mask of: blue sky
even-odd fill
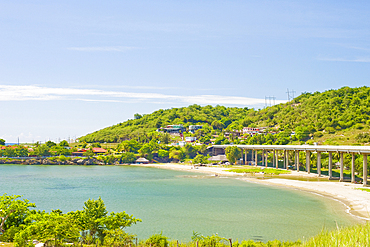
[[[323,91],[344,86],[356,87],[369,85],[370,71],[370,1],[162,1],[41,1],[8,1],[0,0],[0,137],[9,142],[16,142],[19,136],[21,142],[43,141],[74,138],[132,118],[135,113],[146,114],[158,109],[187,106],[191,104],[236,106],[260,108],[264,106],[265,96],[275,96],[277,103],[287,101],[287,89],[296,91],[295,95],[305,92]]]

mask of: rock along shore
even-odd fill
[[[23,159],[1,158],[0,160],[0,164],[12,164],[33,165],[115,165],[116,163],[109,164],[105,164],[105,163],[94,158],[73,158],[69,160],[65,160],[63,161],[59,160],[55,160],[48,158],[31,158]]]

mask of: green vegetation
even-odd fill
[[[181,124],[185,127],[192,125],[203,125],[202,129],[198,130],[193,134],[185,134],[198,137],[199,143],[207,143],[214,138],[216,144],[226,144],[230,142],[250,144],[285,144],[306,142],[310,143],[317,142],[330,145],[347,144],[365,144],[370,142],[369,134],[370,116],[370,88],[366,87],[354,88],[344,87],[337,90],[329,90],[324,92],[304,93],[297,97],[292,101],[259,110],[244,108],[217,106],[205,106],[193,105],[186,107],[161,110],[135,118],[81,137],[80,141],[91,143],[96,142],[118,142],[135,139],[139,142],[148,142],[153,139],[152,134],[157,128],[172,124]],[[229,136],[225,133],[240,129],[244,127],[268,127],[266,135],[257,135],[243,139],[235,138],[233,135]],[[295,135],[291,135],[294,130]]]
[[[370,224],[368,223],[365,225],[361,225],[340,229],[333,231],[324,231],[319,234],[311,239],[303,245],[304,247],[329,246],[370,246]]]
[[[21,196],[9,196],[5,194],[0,197],[0,214],[1,218],[0,233],[0,241],[14,242],[16,247],[27,246],[33,246],[30,241],[34,239],[48,244],[48,246],[62,246],[65,242],[73,243],[77,243],[81,241],[86,244],[104,244],[104,246],[112,246],[118,241],[124,240],[127,243],[133,243],[134,236],[123,232],[125,228],[142,221],[124,212],[112,213],[108,214],[104,203],[102,199],[94,200],[90,199],[84,203],[83,210],[72,211],[64,214],[59,210],[54,210],[49,213],[42,211],[30,210],[36,205],[24,199],[20,199]]]
[[[283,174],[288,174],[292,172],[285,170],[281,170],[273,168],[267,168],[251,166],[246,166],[248,167],[238,168],[234,168],[227,171],[238,173],[260,173],[276,175]]]
[[[364,188],[355,188],[356,190],[367,191],[365,192],[370,192],[370,189]]]
[[[237,160],[238,159],[240,158],[242,153],[241,149],[235,146],[228,146],[225,150],[225,154],[227,158],[231,164],[235,164]]]
[[[209,236],[204,236],[198,233],[194,232],[190,242],[186,243],[180,243],[175,240],[171,240],[162,234],[155,234],[146,240],[137,241],[136,236],[125,232],[124,229],[141,221],[124,212],[114,213],[108,214],[104,203],[101,197],[97,200],[90,199],[84,203],[83,210],[72,211],[65,214],[60,210],[54,210],[49,213],[34,210],[35,204],[31,203],[27,200],[15,195],[9,196],[5,193],[0,199],[0,217],[1,221],[0,230],[0,241],[9,242],[13,242],[14,244],[6,243],[2,243],[3,246],[34,246],[31,241],[36,240],[46,243],[49,246],[65,246],[66,243],[73,243],[79,246],[114,246],[161,247],[240,247],[309,247],[313,246],[317,247],[336,246],[370,246],[370,223],[329,231],[325,230],[316,236],[303,243],[301,241],[291,242],[290,241],[284,242],[278,240],[270,241],[264,243],[251,240],[235,241],[215,235]]]

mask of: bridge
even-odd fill
[[[311,165],[310,154],[313,153],[317,153],[317,172],[318,176],[321,176],[321,153],[328,153],[328,171],[329,179],[333,179],[332,173],[333,163],[333,153],[338,153],[340,158],[340,174],[339,181],[344,182],[344,153],[352,154],[351,167],[351,182],[355,183],[355,155],[358,154],[363,156],[363,185],[367,187],[367,157],[370,153],[370,146],[339,146],[317,145],[213,145],[213,149],[224,149],[230,146],[236,146],[241,149],[245,157],[243,161],[247,162],[247,152],[252,151],[252,160],[257,164],[259,152],[261,157],[262,165],[267,167],[268,163],[268,154],[272,152],[272,159],[273,167],[278,168],[278,154],[279,152],[283,153],[284,170],[289,168],[289,152],[294,152],[294,161],[295,169],[299,171],[299,152],[305,152],[306,156],[306,170],[309,174]]]

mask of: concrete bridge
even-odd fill
[[[242,151],[245,157],[244,161],[247,161],[247,155],[248,151],[252,151],[252,161],[258,161],[258,152],[260,152],[262,165],[267,167],[268,163],[268,153],[273,153],[273,157],[272,162],[274,167],[278,168],[278,152],[283,152],[284,169],[288,169],[289,163],[289,152],[294,152],[294,163],[298,172],[299,170],[299,152],[305,152],[306,156],[306,171],[310,174],[310,154],[313,152],[317,153],[317,172],[318,176],[321,176],[321,153],[328,153],[328,171],[329,179],[333,178],[332,174],[333,160],[333,153],[338,153],[340,157],[340,176],[339,178],[340,182],[344,182],[344,159],[343,154],[347,153],[352,154],[351,167],[351,182],[355,183],[355,154],[363,155],[363,185],[367,187],[367,157],[370,153],[370,146],[335,146],[313,145],[213,145],[212,147],[216,149],[224,149],[230,146],[236,146],[242,149]]]

